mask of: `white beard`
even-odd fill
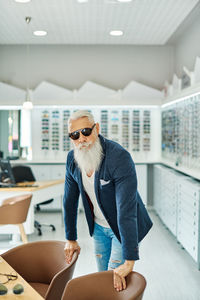
[[[88,146],[91,145],[91,142],[87,143],[83,143],[76,147],[75,145],[74,148],[74,156],[75,160],[78,165],[78,166],[82,172],[84,171],[87,173],[94,171],[94,172],[98,170],[103,157],[103,150],[98,137],[97,139],[91,148],[88,149]],[[83,147],[81,146],[87,146],[85,147],[81,148]]]

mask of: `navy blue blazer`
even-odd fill
[[[114,233],[122,245],[123,257],[127,260],[135,260],[139,259],[138,244],[145,236],[153,225],[137,190],[137,180],[134,162],[131,157],[130,153],[117,143],[98,135],[103,149],[104,155],[102,162],[99,169],[95,174],[95,192],[97,200],[102,212]],[[76,225],[77,223],[78,200],[80,193],[82,198],[90,235],[93,236],[94,224],[94,220],[92,204],[84,190],[81,173],[74,159],[74,152],[73,150],[68,153],[66,165],[65,189],[63,202],[64,206],[64,218],[66,237],[69,240],[77,240],[77,234]]]

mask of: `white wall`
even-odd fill
[[[158,89],[162,89],[165,79],[171,80],[174,65],[173,56],[173,46],[80,46],[65,46],[49,45],[43,46],[35,45],[30,47],[30,68],[29,66],[30,86],[33,90],[41,81],[46,80],[69,89],[77,89],[88,80],[90,80],[116,90],[124,88],[131,80],[135,80],[141,83]],[[25,88],[27,80],[26,57],[26,46],[8,45],[0,45],[0,81],[8,83],[21,88]]]
[[[195,62],[196,56],[200,56],[200,8],[199,5],[196,9],[194,18],[193,20],[180,36],[179,36],[174,45],[175,46],[174,51],[174,63],[175,61],[174,69],[175,73],[180,77],[181,77],[183,68],[183,66],[185,66],[191,71],[195,70],[194,69]]]

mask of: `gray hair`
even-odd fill
[[[68,127],[69,125],[70,124],[72,120],[76,120],[80,118],[87,117],[90,122],[93,123],[94,123],[94,118],[93,116],[89,111],[85,110],[78,110],[73,113],[72,114],[68,120]]]

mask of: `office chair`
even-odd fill
[[[16,184],[17,183],[22,182],[27,182],[25,181],[31,182],[35,182],[36,180],[32,171],[30,167],[28,166],[20,165],[19,165],[12,167],[12,169],[13,175],[15,179]],[[34,222],[34,226],[37,230],[38,231],[38,235],[42,235],[41,225],[42,226],[48,226],[52,228],[52,231],[55,231],[56,227],[52,224],[46,224],[44,223],[42,224],[35,220]],[[36,205],[36,210],[40,210],[39,206],[41,205],[45,205],[50,203],[54,200],[53,199],[49,199],[49,200],[44,201]]]
[[[93,273],[91,274],[75,278],[69,281],[63,293],[62,300],[112,300],[141,300],[146,286],[146,281],[144,277],[140,274],[136,272],[132,272],[126,277],[126,281],[127,285],[126,289],[118,292],[114,289],[113,282],[113,271],[105,271],[103,272]]]
[[[4,225],[9,224],[17,225],[19,227],[21,238],[23,242],[23,243],[27,243],[27,237],[25,233],[23,224],[26,220],[32,196],[32,194],[27,194],[25,195],[20,195],[5,199],[0,207],[0,225]]]
[[[16,247],[2,254],[2,257],[41,295],[44,299],[49,300],[60,300],[62,296],[65,287],[68,281],[72,278],[75,266],[78,256],[78,252],[74,253],[71,263],[67,264],[64,251],[65,242],[59,241],[38,241],[22,245]]]

